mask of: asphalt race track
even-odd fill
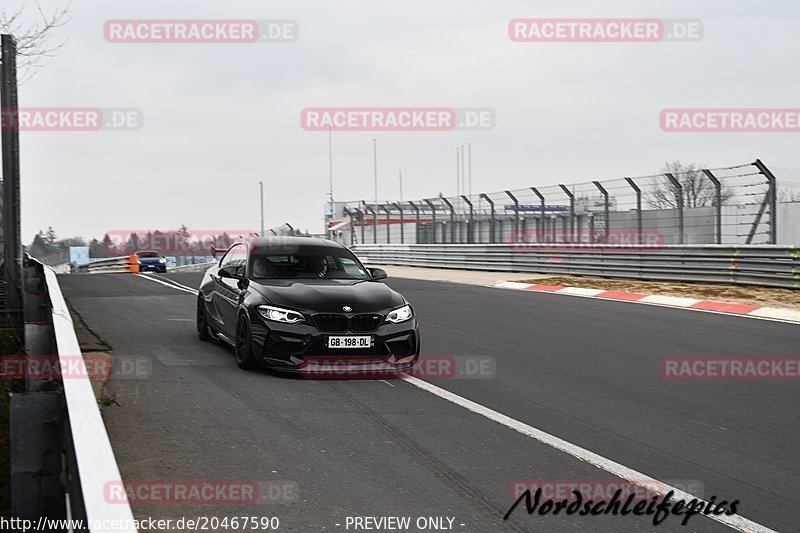
[[[196,289],[200,272],[142,276],[121,274],[66,275],[58,277],[75,317],[111,348],[115,371],[107,384],[104,417],[124,481],[181,480],[245,480],[259,483],[258,501],[214,504],[132,502],[135,517],[228,516],[277,516],[283,531],[347,531],[347,517],[411,516],[452,518],[452,531],[654,531],[652,516],[527,515],[523,504],[505,521],[514,483],[619,482],[618,476],[403,380],[310,380],[239,370],[227,345],[201,342],[195,333],[195,295],[170,284],[170,280]],[[422,322],[423,356],[490,362],[489,370],[453,379],[446,376],[422,377],[429,383],[631,469],[704,498],[739,500],[738,515],[775,531],[797,531],[800,520],[800,383],[796,381],[671,381],[661,378],[660,361],[664,356],[797,356],[800,349],[800,326],[772,321],[620,302],[433,282],[393,279],[386,282],[409,298]],[[657,531],[732,531],[736,530],[699,514],[685,526],[673,515],[659,525]]]

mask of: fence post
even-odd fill
[[[604,244],[609,244],[610,226],[610,214],[608,192],[602,185],[599,181],[593,181],[593,184],[596,186],[603,196],[604,200],[604,207],[605,229],[605,239]]]
[[[416,235],[415,239],[415,243],[419,244],[420,238],[419,240],[420,230],[420,220],[419,207],[412,201],[408,201],[409,205],[415,210],[415,231]]]
[[[358,218],[361,234],[361,244],[366,244],[365,241],[365,233],[364,222],[365,212],[360,209],[356,208],[355,210],[358,214]]]
[[[373,244],[377,244],[377,224],[378,218],[377,211],[373,208],[366,204],[364,206],[365,211],[373,215]]]
[[[536,187],[529,187],[540,200],[540,219],[538,222],[539,230],[539,234],[537,238],[538,242],[544,242],[545,234],[545,198],[539,191]]]
[[[677,192],[676,198],[679,220],[679,244],[684,244],[684,205],[683,188],[678,179],[671,173],[665,173],[665,175],[670,181]]]
[[[715,190],[716,218],[717,218],[715,244],[722,244],[722,201],[721,184],[719,180],[714,176],[710,170],[706,169],[702,169],[702,171],[709,179],[714,184]]]
[[[400,219],[400,226],[401,244],[404,244],[404,213],[402,207],[397,203],[392,203],[391,205],[396,209],[399,211]]]
[[[514,227],[511,240],[510,240],[513,244],[519,237],[519,203],[517,199],[508,189],[504,191],[507,195],[514,203]]]
[[[574,195],[569,189],[566,185],[560,184],[558,185],[562,190],[568,197],[570,202],[570,236],[569,241],[570,243],[574,241],[575,233],[575,206]]]
[[[350,245],[352,246],[354,242],[354,235],[355,229],[353,212],[348,209],[347,207],[343,207],[343,214],[350,218]]]
[[[433,239],[433,244],[437,244],[436,231],[436,210],[434,204],[428,199],[422,200],[431,208],[432,214]]]
[[[765,176],[769,183],[770,224],[770,237],[769,244],[777,244],[777,187],[776,178],[772,172],[762,163],[760,159],[757,159],[754,164],[760,172]]]
[[[636,199],[637,223],[637,244],[642,244],[643,240],[642,241],[643,226],[642,213],[641,198],[642,200],[641,190],[631,178],[624,178],[631,188],[635,191],[636,195]]]
[[[490,206],[490,244],[495,244],[495,208],[494,203],[487,194],[481,192],[480,197],[485,199]]]
[[[0,109],[6,120],[2,120],[2,173],[3,177],[2,198],[2,240],[4,247],[3,257],[7,315],[11,326],[23,335],[22,258],[22,246],[20,230],[20,172],[18,100],[17,93],[16,41],[12,35],[2,35],[0,42],[2,65],[0,69],[1,96]]]
[[[386,215],[387,233],[387,244],[391,244],[390,233],[390,211],[387,207],[387,206],[382,204],[378,206],[378,209],[381,210],[385,211]]]
[[[455,243],[455,211],[452,203],[449,202],[446,197],[441,197],[441,200],[447,205],[450,210],[450,220],[451,228],[450,226],[451,239],[451,243]],[[444,231],[443,233],[443,242],[444,240]]]
[[[472,245],[473,241],[473,236],[474,214],[473,205],[466,195],[461,196],[465,203],[469,208],[469,220],[467,230],[467,243]]]

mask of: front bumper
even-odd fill
[[[375,331],[363,332],[332,332],[320,331],[313,323],[285,324],[266,320],[256,311],[250,311],[253,352],[265,366],[272,369],[291,372],[306,372],[321,367],[331,372],[351,373],[360,367],[388,372],[403,372],[411,370],[417,362],[420,351],[420,336],[416,316],[400,324],[382,323]],[[374,341],[372,347],[360,349],[332,349],[327,347],[328,336],[346,336],[350,335],[370,335]]]

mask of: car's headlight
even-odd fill
[[[139,265],[143,265],[142,264],[141,260],[137,260],[137,264]]]
[[[303,315],[297,312],[290,310],[264,305],[258,307],[259,314],[268,320],[291,324],[299,323],[304,321]]]
[[[410,319],[413,315],[412,311],[409,305],[406,305],[402,307],[394,310],[389,313],[386,318],[387,322],[398,323],[403,322]]]
[[[166,259],[164,258],[160,258],[159,261],[159,263],[166,263]]]

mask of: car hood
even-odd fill
[[[138,258],[138,261],[144,264],[156,263],[160,263],[160,258],[149,258],[151,257],[145,258],[140,258],[142,257]]]
[[[251,288],[262,294],[273,305],[311,312],[343,312],[342,306],[351,306],[353,313],[376,313],[399,307],[405,304],[403,297],[382,283],[378,282],[362,281],[351,283],[342,283],[326,281],[320,282],[304,280],[300,282],[295,280],[282,280],[267,283],[251,282]]]

